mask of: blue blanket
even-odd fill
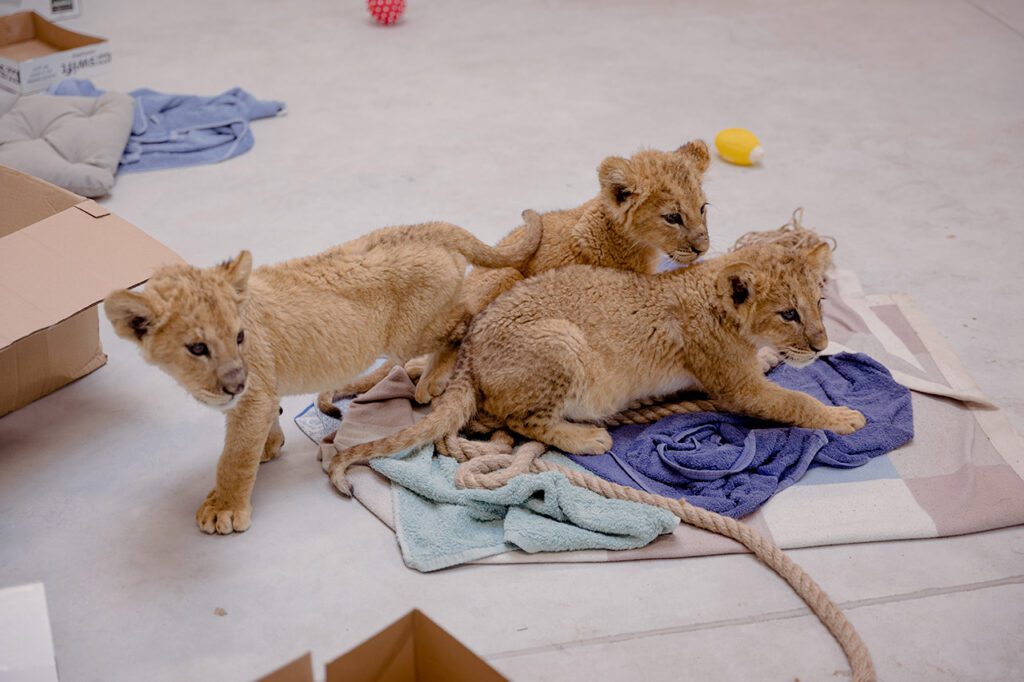
[[[594,456],[572,456],[573,460],[601,477],[617,483],[674,498],[684,497],[693,504],[737,519],[753,512],[778,492],[798,481],[811,466],[857,467],[908,442],[914,436],[910,391],[894,381],[887,369],[866,355],[845,353],[820,359],[801,370],[780,364],[768,377],[783,387],[803,391],[828,404],[849,406],[866,414],[867,425],[851,435],[840,436],[828,431],[772,426],[759,420],[722,413],[699,413],[673,416],[648,426],[624,426],[612,430],[614,445],[608,453]]]
[[[392,488],[395,528],[405,565],[423,572],[441,569],[518,548],[531,553],[588,549],[624,550],[645,546],[662,534],[671,532],[678,524],[678,518],[668,511],[652,506],[621,500],[608,499],[572,484],[559,472],[525,474],[514,477],[504,486],[494,490],[456,488],[454,479],[457,462],[449,457],[435,457],[432,444],[387,458],[374,459],[370,466],[397,484]],[[554,453],[544,456],[568,467],[575,466]]]
[[[254,146],[254,138],[249,124],[251,120],[277,115],[285,106],[283,102],[258,100],[241,88],[234,88],[214,97],[167,94],[147,89],[138,89],[129,93],[136,101],[132,132],[121,159],[119,172],[137,172],[215,163],[243,154]],[[88,80],[67,79],[49,88],[49,93],[57,95],[98,96],[103,93]]]

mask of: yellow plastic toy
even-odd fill
[[[719,155],[725,160],[736,165],[748,166],[762,162],[765,152],[758,139],[751,131],[740,128],[731,128],[720,131],[715,138],[715,145]]]

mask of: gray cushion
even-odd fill
[[[119,161],[131,131],[134,101],[130,96],[120,93],[106,93],[98,97],[83,97],[32,95],[13,99],[0,97],[0,164],[12,167],[84,196],[93,197],[104,195],[112,188]]]

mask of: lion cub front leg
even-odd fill
[[[265,463],[279,456],[285,440],[283,430],[280,424],[280,418],[281,408],[279,408],[277,417],[272,418],[270,429],[264,445],[260,462]]]
[[[277,397],[251,397],[243,396],[241,403],[227,414],[225,444],[217,468],[215,488],[211,491],[196,513],[197,524],[204,533],[227,534],[244,531],[251,525],[251,494],[259,466],[269,442],[273,424],[280,428],[276,418]]]
[[[747,382],[742,386],[721,394],[721,402],[726,409],[759,418],[805,428],[830,430],[842,436],[855,432],[867,423],[863,414],[850,408],[841,406],[827,406],[806,393],[783,388],[758,375],[757,380]]]

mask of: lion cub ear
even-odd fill
[[[803,255],[811,269],[824,275],[825,272],[832,263],[832,254],[831,249],[828,243],[823,242],[804,251]]]
[[[120,336],[141,343],[142,339],[154,327],[156,312],[149,300],[142,294],[126,290],[117,290],[108,295],[104,302],[104,310],[116,333]]]
[[[723,305],[726,309],[741,312],[750,308],[750,304],[755,291],[756,272],[750,264],[743,262],[737,262],[727,266],[720,272],[716,281],[716,289]]]
[[[224,272],[229,282],[240,297],[246,296],[248,291],[248,283],[252,268],[252,260],[251,253],[243,249],[235,259],[224,262],[219,266]]]
[[[682,155],[690,161],[701,174],[707,171],[711,160],[708,145],[702,140],[697,139],[689,142],[677,149],[676,153]]]
[[[622,157],[612,156],[604,159],[600,165],[598,171],[599,182],[602,190],[616,206],[622,206],[629,202],[638,192],[635,172],[630,162]]]

